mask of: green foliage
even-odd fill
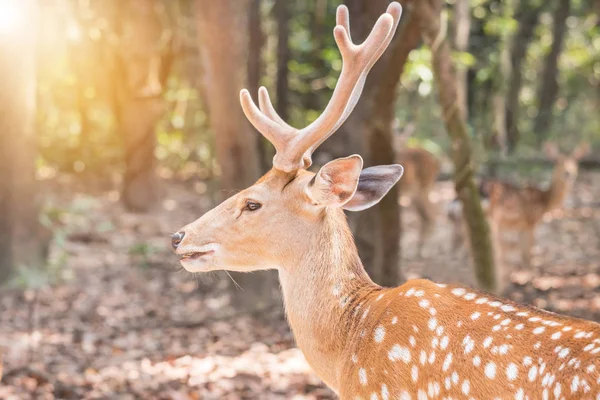
[[[42,21],[40,39],[38,98],[39,166],[41,176],[55,176],[58,171],[81,174],[94,179],[119,177],[123,168],[123,144],[117,129],[118,117],[116,110],[118,66],[115,43],[120,35],[100,2],[67,1],[68,14],[49,6]],[[534,0],[524,3],[514,0],[471,0],[472,25],[468,52],[452,52],[456,67],[469,70],[470,100],[469,126],[477,146],[483,150],[491,133],[491,100],[495,94],[506,92],[508,83],[502,73],[502,51],[511,51],[513,38],[518,29],[520,6],[527,8],[543,7],[523,69],[523,82],[519,104],[511,105],[523,110],[518,124],[522,135],[518,150],[524,153],[537,148],[537,135],[532,131],[532,121],[537,113],[537,89],[544,59],[552,43],[552,13],[556,3]],[[163,93],[166,111],[156,130],[156,155],[162,176],[192,173],[211,178],[215,165],[214,137],[208,126],[206,107],[210,99],[202,99],[202,72],[196,37],[193,9],[188,1],[164,1],[167,27],[181,43]],[[545,137],[569,143],[583,139],[600,146],[600,118],[596,115],[600,104],[600,18],[588,0],[573,0],[564,49],[560,57],[559,96],[554,109],[554,124]],[[341,1],[306,0],[291,3],[289,80],[290,124],[304,127],[318,116],[330,98],[341,69],[341,58],[331,33],[335,22],[335,8]],[[425,45],[412,52],[405,67],[397,103],[396,116],[402,125],[414,121],[418,127],[415,138],[419,143],[435,143],[444,150],[449,144],[440,119],[431,67],[431,54]],[[274,94],[276,68],[277,26],[273,9],[275,0],[262,0],[262,14],[265,43],[263,54],[264,68],[261,81]],[[453,1],[447,1],[448,41],[453,37]]]

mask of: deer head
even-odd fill
[[[552,182],[561,181],[565,181],[570,183],[574,182],[578,174],[578,164],[581,159],[582,158],[589,153],[589,144],[584,142],[579,144],[570,154],[561,153],[556,144],[551,142],[544,143],[544,150],[548,158],[556,162],[553,171]]]
[[[302,129],[293,128],[281,119],[274,109],[265,88],[261,87],[258,94],[259,108],[254,104],[247,90],[242,90],[240,96],[242,108],[247,118],[276,148],[272,169],[252,186],[233,196],[197,220],[184,227],[171,238],[174,251],[181,256],[182,266],[193,273],[215,270],[250,271],[296,265],[307,252],[316,251],[326,219],[344,219],[343,210],[360,211],[377,203],[401,177],[403,170],[400,165],[378,166],[364,169],[361,156],[354,155],[329,162],[316,173],[308,171],[313,151],[338,129],[354,108],[361,94],[368,72],[384,51],[392,39],[401,14],[401,5],[393,2],[376,23],[369,37],[360,45],[353,44],[350,37],[348,9],[343,5],[337,8],[337,24],[333,32],[343,60],[342,71],[331,99],[324,111],[314,122]]]

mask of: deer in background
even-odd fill
[[[505,258],[508,248],[502,236],[507,232],[516,232],[519,237],[519,246],[522,265],[530,268],[532,249],[535,239],[535,229],[546,214],[562,207],[577,178],[579,160],[589,152],[589,147],[587,143],[581,143],[571,154],[562,154],[554,143],[546,143],[543,147],[548,158],[554,161],[552,176],[549,187],[545,189],[534,186],[519,186],[505,181],[492,179],[482,181],[480,185],[480,193],[485,202],[484,204],[493,235],[498,259],[497,272],[498,284],[508,283],[510,271],[507,267]],[[449,216],[454,226],[455,243],[462,243],[464,228],[460,208],[456,203],[450,207]]]
[[[418,214],[420,222],[420,227],[417,246],[417,254],[419,258],[423,258],[423,252],[424,246],[430,237],[434,226],[436,210],[429,196],[439,174],[441,165],[439,159],[429,151],[422,147],[406,147],[406,142],[410,136],[414,133],[415,128],[414,124],[410,124],[401,132],[396,132],[394,136],[394,147],[396,154],[396,160],[404,166],[404,172],[403,177],[399,184],[399,192],[401,196],[408,196],[414,204]]]
[[[171,237],[172,245],[184,268],[192,273],[218,270],[249,271],[276,268],[279,273],[286,313],[297,343],[311,366],[327,385],[343,399],[423,399],[440,397],[489,399],[590,398],[600,396],[600,325],[523,306],[460,287],[436,284],[426,280],[414,280],[395,288],[383,288],[372,282],[364,270],[343,210],[360,211],[376,204],[401,177],[403,170],[400,165],[378,166],[363,169],[361,156],[355,155],[330,161],[316,173],[308,171],[313,151],[341,125],[358,101],[367,73],[386,48],[394,35],[401,13],[399,3],[391,3],[363,44],[355,45],[350,38],[348,11],[345,6],[338,7],[334,36],[343,58],[342,72],[330,102],[320,117],[303,129],[292,128],[277,115],[264,88],[259,89],[259,109],[245,89],[241,94],[241,103],[247,118],[276,148],[272,169],[252,186],[236,194]]]

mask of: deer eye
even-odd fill
[[[263,206],[259,203],[251,200],[247,200],[244,207],[244,210],[249,211],[255,211],[261,208]]]

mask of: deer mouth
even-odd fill
[[[186,253],[181,255],[180,258],[181,261],[192,260],[196,260],[201,258],[207,255],[213,254],[215,250],[206,250],[208,251]]]

